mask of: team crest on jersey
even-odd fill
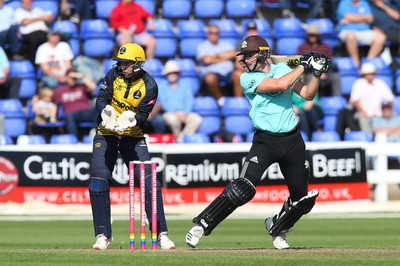
[[[250,89],[255,85],[256,81],[254,79],[250,81],[248,88]]]
[[[140,90],[136,90],[138,91],[135,91],[133,95],[134,99],[140,99],[142,95],[141,91]]]
[[[267,92],[266,94],[271,97],[276,97],[283,93],[284,92],[278,91],[275,91],[271,92]]]
[[[100,142],[96,142],[94,146],[96,147],[94,148],[100,148],[101,147],[101,143]]]

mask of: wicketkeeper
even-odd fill
[[[246,72],[241,75],[240,81],[243,92],[252,107],[249,114],[256,131],[254,135],[252,147],[246,157],[240,176],[229,183],[222,192],[209,206],[193,219],[195,225],[186,236],[186,244],[193,248],[197,246],[202,236],[210,234],[216,226],[233,212],[236,208],[245,204],[253,198],[256,192],[256,187],[267,168],[272,164],[277,162],[285,179],[290,196],[285,201],[280,212],[275,216],[266,218],[264,224],[267,231],[271,236],[274,247],[278,249],[285,249],[289,248],[286,235],[303,215],[309,213],[314,206],[318,191],[308,191],[309,168],[305,161],[305,145],[298,127],[299,123],[292,106],[292,93],[296,93],[307,100],[312,100],[318,91],[320,75],[328,70],[330,62],[326,56],[312,52],[304,54],[300,57],[299,64],[293,70],[284,63],[270,64],[270,47],[265,39],[256,35],[247,37],[242,43],[241,49],[237,56],[241,57],[240,62]],[[308,85],[301,82],[301,76],[306,69],[312,69],[314,74]]]
[[[113,59],[117,61],[116,66],[109,70],[105,77],[96,101],[96,108],[99,114],[97,131],[93,141],[92,175],[89,185],[89,190],[92,208],[94,228],[96,241],[92,249],[105,250],[112,241],[110,193],[110,182],[119,151],[125,163],[129,168],[129,162],[134,160],[149,161],[150,157],[142,128],[155,104],[158,93],[158,87],[154,79],[142,68],[146,60],[144,50],[138,44],[128,43],[120,47],[117,56]],[[161,232],[158,236],[158,245],[163,249],[174,249],[175,245],[168,237],[168,230],[163,205],[163,200],[160,188],[160,182],[157,180],[157,209],[158,217],[157,232]],[[146,194],[145,193],[146,213],[151,227],[151,165],[147,164],[145,180]],[[139,176],[139,169],[135,169],[135,177]],[[134,183],[139,184],[138,178]]]

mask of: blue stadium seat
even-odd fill
[[[192,9],[192,4],[191,0],[166,0],[162,1],[162,8],[163,12],[162,15],[164,18],[175,19],[188,19],[191,13]]]
[[[216,25],[219,27],[220,35],[220,40],[222,41],[226,41],[232,44],[232,46],[236,48],[238,46],[240,39],[239,33],[237,29],[237,25],[233,19],[211,19],[208,24],[209,25]]]
[[[4,116],[4,134],[13,137],[17,137],[20,135],[24,135],[26,132],[27,123],[22,103],[19,99],[0,99],[0,111]]]
[[[343,96],[324,96],[320,98],[319,102],[325,116],[328,116],[337,115],[340,110],[346,108],[347,104],[347,99]]]
[[[400,115],[400,96],[395,96],[393,105],[394,111],[396,114]]]
[[[335,131],[316,131],[312,133],[311,141],[314,142],[335,142],[340,141],[340,137],[338,133]]]
[[[356,141],[371,142],[373,141],[373,137],[372,134],[366,131],[348,131],[350,132],[345,132],[344,139],[344,141]]]
[[[243,18],[247,17],[248,18],[254,17],[256,10],[257,5],[257,1],[255,0],[245,0],[247,1],[239,0],[226,0],[226,17],[229,18]]]
[[[198,78],[199,74],[197,70],[197,67],[195,61],[191,58],[176,58],[175,60],[177,63],[179,67],[181,74],[182,77],[194,77]]]
[[[390,88],[393,88],[394,84],[394,76],[390,67],[382,58],[378,57],[374,58],[362,58],[361,62],[362,64],[368,62],[373,63],[376,68],[377,73],[376,73],[375,77],[384,81],[385,81]]]
[[[276,54],[281,55],[294,55],[298,53],[298,49],[300,45],[304,42],[304,39],[299,37],[282,37],[276,40]]]
[[[78,142],[78,137],[73,134],[58,134],[54,135],[51,135],[50,140],[50,144],[77,144]]]
[[[29,144],[30,145],[34,145],[36,144],[41,145],[46,144],[46,140],[44,136],[42,135],[36,134],[34,135],[20,135],[17,139],[17,144],[20,145],[25,145]]]
[[[19,77],[21,80],[19,91],[19,97],[24,99],[28,99],[33,97],[37,92],[36,74],[34,68],[33,64],[28,60],[21,60],[17,61],[10,61],[10,70],[9,77]]]
[[[193,20],[178,20],[177,22],[178,34],[178,38],[180,42],[180,53],[181,57],[188,57],[195,58],[197,51],[197,47],[200,43],[206,39],[205,32],[205,25],[203,21],[198,19]]]
[[[359,71],[351,57],[335,57],[333,60],[338,69],[340,80],[341,94],[344,96],[348,96],[351,92],[352,86],[355,80],[359,78]]]
[[[276,9],[280,8],[280,0],[261,0],[261,5],[264,7],[271,9]]]
[[[250,109],[250,105],[246,98],[244,96],[242,97],[225,97],[225,101],[221,109],[221,114],[226,117],[229,116],[235,115],[239,115],[248,116]]]
[[[221,121],[219,107],[214,97],[208,96],[202,97],[196,97],[193,109],[193,111],[200,115],[202,118],[202,122],[198,130],[199,133],[208,134],[206,135],[214,134],[220,131],[221,127]]]
[[[337,120],[337,116],[335,115],[326,115],[328,116],[324,116],[322,120],[323,126],[323,130],[326,131],[335,131],[336,129]]]
[[[119,0],[96,0],[95,3],[95,10],[96,18],[103,19],[109,19],[111,12],[115,6],[119,3]]]
[[[304,131],[300,131],[302,137],[304,142],[308,142],[309,140],[308,136],[307,135]]]
[[[33,1],[32,2],[32,6],[33,8],[37,7],[45,11],[50,11],[52,15],[55,19],[58,17],[59,7],[59,1],[51,0],[35,0]]]
[[[83,54],[90,57],[110,57],[113,51],[114,45],[115,47],[114,34],[109,30],[109,26],[106,20],[98,19],[90,19],[86,20],[82,20],[81,24],[80,33],[81,33],[80,37],[83,42]]]
[[[26,103],[27,115],[27,119],[30,120],[30,126],[33,128],[42,128],[55,129],[64,127],[65,123],[63,120],[63,114],[62,107],[59,107],[58,114],[58,120],[60,120],[56,122],[42,123],[38,123],[34,121],[35,115],[35,114],[32,109],[32,105],[31,100],[28,100]]]
[[[152,33],[156,40],[156,44],[155,57],[159,57],[171,58],[176,56],[178,46],[177,43],[177,38],[174,31],[172,22],[167,19],[154,19],[154,30]]]
[[[337,48],[339,44],[339,40],[337,36],[337,32],[334,24],[331,19],[327,18],[315,18],[311,19],[307,19],[306,23],[308,24],[306,25],[310,25],[314,24],[318,26],[319,31],[321,35],[321,40],[329,45],[331,48],[333,50]]]
[[[156,10],[156,0],[135,0],[136,3],[140,5],[147,11],[152,15],[154,15]]]
[[[247,143],[248,141],[250,144],[253,140],[255,132],[254,134],[254,132],[250,132],[246,134],[246,139],[245,139]]]
[[[150,74],[154,77],[163,77],[163,65],[160,59],[156,58],[152,58],[154,59],[147,59],[144,65],[144,69]]]
[[[183,136],[183,143],[210,143],[210,138],[206,134],[200,133],[196,133],[192,134],[187,134]]]
[[[275,20],[274,18],[273,26],[275,37],[278,39],[285,37],[292,37],[305,38],[305,33],[301,23],[300,19],[296,18],[276,18]]]
[[[12,1],[4,1],[4,6],[8,6],[14,9],[15,11],[16,9],[21,7],[21,2],[16,0]]]
[[[82,143],[85,144],[92,144],[93,142],[93,136],[85,135],[84,135],[82,139]]]
[[[192,93],[195,97],[198,93],[200,89],[200,83],[199,78],[195,77],[187,77],[181,76],[180,79],[183,84],[185,85],[182,85],[186,88],[190,88],[192,92]]]
[[[104,58],[102,62],[103,64],[103,74],[106,75],[109,70],[113,68],[114,65],[116,65],[116,61],[109,58],[105,58],[105,60]]]
[[[222,17],[224,10],[224,4],[225,6],[224,0],[198,0],[194,2],[194,17],[197,18],[203,19],[218,18]]]
[[[0,135],[0,146],[7,145],[13,145],[14,143],[11,137],[7,135]]]
[[[252,123],[248,115],[230,115],[224,118],[225,131],[236,134],[245,135],[250,132],[254,132],[254,128]]]
[[[65,38],[70,45],[73,52],[74,56],[78,56],[80,53],[80,47],[79,32],[77,27],[76,24],[69,20],[56,20],[52,25],[52,29],[58,31],[62,34],[63,38]]]

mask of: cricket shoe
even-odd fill
[[[96,242],[93,246],[93,249],[98,250],[103,250],[107,249],[107,248],[112,242],[112,237],[110,241],[104,234],[100,234],[96,236]]]
[[[158,242],[157,240],[158,245],[161,249],[168,250],[175,249],[175,245],[174,242],[169,239],[168,234],[167,232],[161,232],[158,237]]]
[[[275,236],[272,237],[272,242],[275,248],[278,249],[288,249],[289,247],[289,245],[286,239],[286,233],[282,233],[282,231],[279,235]],[[268,217],[265,221],[265,227],[269,233],[271,227],[273,226],[273,219],[272,217]]]
[[[186,238],[186,244],[190,247],[195,248],[198,244],[201,238],[204,234],[204,230],[202,226],[196,225],[187,233]]]

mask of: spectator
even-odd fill
[[[163,72],[166,77],[166,80],[159,83],[159,102],[161,107],[164,112],[162,116],[166,123],[170,128],[178,143],[182,143],[183,137],[186,134],[192,134],[196,132],[201,123],[202,119],[199,115],[193,112],[194,98],[191,88],[188,88],[180,79],[180,70],[178,64],[174,61],[166,61]]]
[[[4,0],[0,0],[0,46],[4,47],[4,45],[8,44],[12,55],[12,60],[19,60],[24,59],[19,55],[19,51],[18,30],[18,25],[15,24],[14,11],[11,7],[4,6]]]
[[[333,62],[333,52],[329,46],[329,45],[321,41],[319,29],[317,25],[312,24],[307,27],[306,33],[307,33],[305,42],[299,46],[298,50],[298,54],[302,54],[313,51],[325,55],[330,58],[331,62]],[[341,96],[340,78],[335,67],[332,64],[327,73],[324,73],[321,75],[320,82],[319,94],[322,96]],[[305,75],[306,80],[310,80],[312,74],[309,70]]]
[[[20,78],[16,77],[9,77],[10,69],[10,63],[4,50],[1,46],[0,49],[0,99],[17,98],[19,98],[19,91],[21,80]]]
[[[211,94],[218,102],[219,106],[222,106],[224,102],[224,96],[233,95],[232,91],[222,92],[220,85],[221,83],[225,83],[225,88],[230,88],[231,75],[234,69],[234,63],[236,51],[230,43],[221,41],[219,39],[219,27],[216,25],[209,25],[207,32],[207,39],[198,45],[196,57],[200,67],[200,77],[202,82]]]
[[[371,127],[375,135],[381,133],[386,134],[388,142],[400,142],[400,116],[395,114],[393,111],[393,102],[382,102],[382,117],[374,117],[372,120]]]
[[[367,55],[367,58],[373,58],[378,56],[383,51],[386,39],[385,35],[382,31],[373,29],[371,27],[374,17],[371,10],[371,4],[367,1],[352,0],[350,1],[342,1],[340,2],[337,10],[339,38],[345,45],[348,54],[354,61],[357,67],[360,67],[359,43],[361,42],[364,45],[370,45]]]
[[[243,96],[242,87],[241,89],[240,80],[240,76],[244,71],[243,67],[240,65],[239,61],[240,57],[236,57],[234,63],[234,70],[231,76],[232,85],[233,89],[233,95],[238,97]],[[249,21],[246,26],[246,29],[244,34],[244,38],[251,35],[258,35],[258,33],[257,24],[253,21]],[[238,50],[240,50],[241,40],[239,44]]]
[[[92,10],[91,6],[95,4],[93,0],[83,0],[85,1],[79,0],[81,1],[75,0],[68,0],[69,3],[73,4],[75,8],[74,12],[70,17],[69,19],[73,22],[77,24],[79,24],[81,20],[92,19],[93,17]]]
[[[67,70],[72,67],[72,60],[74,56],[70,45],[66,42],[61,42],[61,36],[60,32],[56,31],[50,31],[47,35],[48,41],[40,45],[37,51],[36,56],[35,62],[39,67],[42,73],[41,82],[40,82],[42,86],[46,86],[54,90],[66,81],[67,77],[65,75]]]
[[[21,8],[18,8],[15,12],[15,17],[17,22],[19,26],[19,30],[23,37],[24,43],[26,45],[27,57],[34,65],[35,60],[36,52],[39,46],[47,41],[47,33],[49,29],[46,23],[51,23],[54,19],[50,11],[45,11],[37,7],[32,8],[32,0],[21,0]]]
[[[282,11],[282,17],[289,18],[294,18],[295,16],[295,11],[294,13],[295,8],[299,1],[297,0],[296,1],[290,0],[280,0],[280,7]],[[309,10],[306,16],[306,19],[316,18],[320,16],[320,11],[323,5],[324,0],[308,0],[306,1],[301,1],[303,2],[307,2],[310,6]]]
[[[71,68],[66,71],[66,84],[54,90],[52,101],[63,107],[66,125],[66,132],[78,136],[78,124],[81,122],[96,122],[97,116],[97,112],[90,100],[90,96],[97,86],[91,79]]]
[[[376,70],[375,66],[371,63],[367,62],[362,65],[360,72],[361,77],[354,82],[350,96],[350,102],[355,109],[355,116],[358,121],[360,129],[372,133],[372,130],[370,124],[372,118],[377,117],[382,117],[382,109],[381,107],[383,102],[391,102],[395,99],[392,91],[388,86],[385,81],[375,78]]]
[[[37,96],[34,96],[32,100],[32,112],[35,113],[34,121],[38,123],[50,123],[57,122],[57,115],[58,109],[57,105],[53,102],[52,101],[53,91],[49,88],[47,87],[43,87],[39,89]]]
[[[304,132],[308,137],[308,139],[311,139],[312,133],[320,129],[320,122],[323,117],[323,112],[319,104],[319,97],[317,93],[313,100],[309,101],[305,100],[296,94],[294,92],[292,95],[293,107],[296,114],[299,118],[300,122],[300,130]]]
[[[148,31],[153,31],[154,28],[152,15],[148,12],[140,5],[131,0],[121,0],[111,12],[109,22],[110,20],[110,26],[118,33],[117,40],[119,47],[126,43],[133,42],[146,47],[146,56],[150,59],[154,58],[156,42],[155,38],[150,34],[146,32],[146,25]]]

